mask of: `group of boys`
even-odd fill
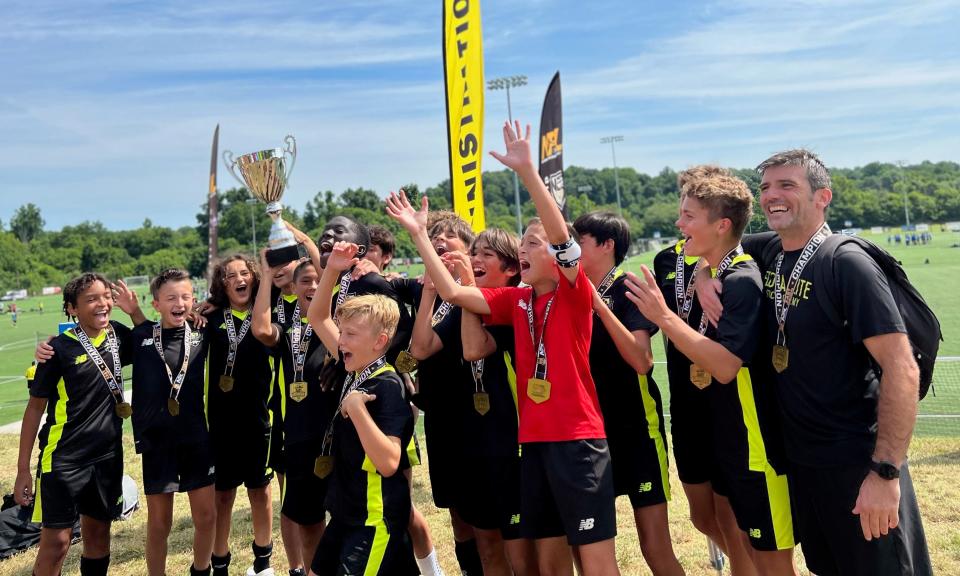
[[[517,125],[502,128],[507,152],[491,154],[521,177],[538,212],[520,239],[499,229],[474,234],[456,215],[413,208],[403,192],[389,195],[385,211],[409,233],[427,269],[422,280],[383,276],[394,249],[390,232],[339,215],[326,224],[318,244],[294,229],[309,257],[277,268],[235,255],[215,269],[204,320],[191,327],[192,287],[185,271],[166,270],[150,284],[159,322],[147,322],[131,290],[88,273],[64,287],[64,310],[78,325],[54,340],[38,372],[24,420],[15,494],[25,504],[35,493],[35,518],[44,524],[35,574],[58,574],[78,515],[83,529],[82,574],[107,574],[109,535],[122,473],[121,422],[131,414],[148,503],[147,563],[150,574],[164,574],[174,492],[188,492],[195,531],[191,574],[226,574],[230,561],[228,540],[235,489],[244,482],[250,495],[254,531],[252,576],[273,575],[270,481],[276,470],[282,490],[281,531],[292,574],[440,574],[429,530],[411,500],[411,467],[420,461],[412,430],[415,414],[422,409],[433,500],[450,514],[458,563],[463,574],[617,575],[615,498],[629,496],[643,557],[655,575],[684,574],[672,546],[667,513],[670,492],[664,410],[653,372],[651,338],[660,330],[666,339],[674,454],[694,525],[729,555],[733,574],[796,574],[792,549],[801,542],[808,568],[816,574],[929,574],[931,567],[905,458],[916,409],[917,372],[896,305],[877,264],[855,247],[817,253],[827,235],[825,212],[833,193],[821,160],[807,151],[782,152],[761,164],[761,204],[773,234],[742,236],[752,214],[753,195],[744,183],[723,169],[703,165],[680,174],[680,242],[662,251],[640,277],[620,268],[630,245],[629,225],[611,213],[588,213],[568,226],[530,161],[529,136]],[[35,488],[29,458],[43,410],[47,411]],[[821,310],[817,290],[842,303],[840,328]],[[132,407],[124,396],[121,366],[134,365]],[[109,319],[114,302],[132,317],[133,331]],[[877,382],[864,382],[871,356],[883,370]],[[829,280],[813,285],[814,269],[830,268]]]

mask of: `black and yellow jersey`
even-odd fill
[[[71,329],[49,341],[54,350],[54,357],[38,366],[34,383],[30,391],[30,396],[47,399],[47,418],[39,433],[40,469],[41,473],[74,468],[109,458],[122,452],[121,441],[122,420],[115,413],[116,402],[96,364],[90,358]],[[121,363],[126,366],[131,360],[131,330],[122,324],[110,321],[117,336]],[[109,370],[113,369],[113,356],[107,344],[107,331],[91,339]]]
[[[512,326],[490,326],[486,328],[496,343],[496,351],[484,359],[481,382],[483,391],[489,400],[489,410],[482,414],[477,410],[474,396],[480,388],[472,378],[468,383],[465,404],[457,412],[465,414],[465,444],[462,449],[467,455],[468,462],[475,460],[485,467],[489,465],[493,474],[499,474],[501,470],[499,463],[517,458],[519,449],[518,436],[517,380],[513,362],[514,352],[514,338]]]
[[[334,390],[323,391],[321,387],[320,374],[327,356],[327,351],[317,334],[312,332],[304,363],[303,374],[298,378],[307,385],[290,388],[294,380],[294,364],[292,348],[293,329],[289,322],[286,327],[275,326],[281,330],[281,336],[276,349],[281,361],[278,373],[278,389],[284,391],[279,403],[284,424],[284,449],[298,445],[313,444],[315,449],[314,457],[318,454],[325,429],[331,418],[336,400]],[[304,330],[309,325],[305,316],[300,319]]]
[[[382,477],[366,454],[352,421],[337,415],[334,421],[334,465],[325,505],[335,520],[351,526],[370,526],[383,523],[392,528],[405,529],[409,521],[411,505],[409,484],[403,471],[408,465],[405,457],[401,456],[401,464],[393,476]],[[404,398],[403,383],[392,367],[386,364],[358,388],[377,397],[365,405],[374,423],[385,435],[399,437],[401,449],[409,444],[413,433],[413,415],[409,404]]]
[[[291,325],[294,312],[297,306],[297,296],[293,294],[282,294],[280,290],[274,287],[271,292],[271,300],[274,304],[271,310],[271,323],[281,326],[281,335]],[[276,434],[282,434],[283,411],[282,400],[286,393],[281,377],[281,366],[279,350],[274,348],[274,365],[275,371],[269,407]],[[302,317],[306,317],[305,311]]]
[[[177,416],[171,415],[167,407],[172,387],[164,363],[176,379],[182,365],[183,359],[185,328],[161,329],[161,342],[164,352],[163,358],[158,354],[153,337],[154,323],[146,322],[133,329],[131,340],[131,347],[133,351],[133,365],[132,398],[133,410],[132,421],[136,451],[140,453],[149,450],[155,442],[202,443],[207,440],[208,432],[205,401],[205,363],[207,348],[204,330],[191,330],[190,358],[186,374],[177,396],[179,411]]]
[[[675,313],[679,313],[675,290],[676,280],[676,268],[677,258],[681,254],[685,241],[681,240],[675,244],[664,249],[657,254],[654,259],[654,273],[659,287],[669,309]],[[694,388],[689,379],[689,372],[691,363],[687,357],[677,350],[671,341],[666,340],[665,347],[668,375],[672,404],[677,393],[689,388]],[[688,286],[690,281],[693,276],[699,257],[689,256],[684,256],[684,287]],[[698,302],[695,298],[688,319],[688,323],[696,327],[699,321],[702,311]]]
[[[233,373],[232,389],[224,390],[220,385],[220,376],[225,373],[229,348],[227,328],[222,310],[215,310],[207,315],[206,337],[208,344],[206,387],[207,397],[208,422],[211,434],[227,442],[238,439],[234,433],[251,434],[260,434],[271,425],[268,404],[271,395],[274,372],[274,357],[270,349],[264,345],[248,330],[239,343]],[[243,322],[251,312],[231,310],[233,321],[238,337]]]

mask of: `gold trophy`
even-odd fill
[[[286,226],[281,217],[282,205],[280,201],[286,187],[297,156],[296,141],[292,135],[287,135],[284,140],[286,147],[267,149],[235,157],[231,151],[225,150],[222,158],[229,172],[257,198],[266,204],[266,212],[273,221],[268,239],[267,262],[273,268],[305,256],[305,251],[302,246],[297,244],[293,234]]]

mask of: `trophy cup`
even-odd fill
[[[272,220],[266,255],[267,263],[273,268],[301,258],[306,254],[302,246],[297,244],[293,234],[286,226],[281,217],[282,206],[280,201],[296,159],[296,142],[293,136],[289,135],[284,138],[285,147],[268,149],[242,155],[235,158],[231,151],[225,150],[223,154],[223,160],[230,173],[258,199],[266,203],[266,212]]]

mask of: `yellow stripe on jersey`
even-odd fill
[[[696,264],[700,258],[699,256],[691,256],[685,255],[685,265],[691,265]],[[685,239],[678,241],[674,248],[675,254],[680,254],[682,251],[686,241]]]
[[[90,339],[92,345],[97,348],[101,345],[106,338],[107,334],[107,330],[102,330],[98,335]],[[79,342],[74,330],[80,328],[75,328],[70,330],[63,332],[64,335],[75,340]]]
[[[503,358],[506,369],[508,384],[511,392],[518,421],[519,422],[517,387],[517,380],[511,356],[508,351],[503,351]]]
[[[268,362],[270,369],[271,377],[269,382],[267,402],[268,410],[268,416],[270,427],[269,429],[271,436],[274,431],[273,428],[273,422],[274,414],[273,410],[269,408],[273,393],[273,381],[276,372],[274,362],[274,358],[272,355],[268,357]],[[272,474],[273,470],[269,465],[273,445],[272,441],[267,443],[266,472],[267,475]]]
[[[655,400],[649,392],[649,381],[646,375],[638,373],[638,378],[645,415],[648,426],[649,437],[654,441],[660,470],[663,490],[667,501],[671,500],[668,470],[668,460],[665,442],[660,430],[660,418]]]
[[[386,549],[389,537],[383,516],[384,507],[382,492],[382,479],[369,457],[365,456],[361,469],[367,472],[367,515],[364,526],[374,527],[375,533],[367,563],[363,575],[376,575],[379,571]],[[392,368],[388,365],[374,373],[375,375]]]
[[[205,358],[204,365],[204,385],[203,389],[204,403],[204,410],[205,422],[209,432],[209,393],[210,371],[210,354],[208,353]]]
[[[38,470],[37,478],[35,482],[34,503],[34,507],[31,520],[35,523],[42,523],[42,513],[41,490],[41,483],[42,471]]]
[[[53,453],[56,449],[63,433],[63,429],[66,423],[67,417],[67,404],[69,400],[65,387],[65,381],[61,378],[57,383],[58,398],[54,407],[53,415],[54,419],[48,434],[46,445],[41,456],[40,465],[41,472],[50,472],[52,469],[52,461]]]
[[[786,475],[778,474],[768,462],[764,441],[760,427],[751,376],[748,368],[742,367],[737,374],[737,387],[744,423],[747,430],[748,448],[748,464],[749,470],[763,473],[766,481],[768,502],[778,550],[793,548],[795,541],[793,531],[791,506],[788,483]]]

